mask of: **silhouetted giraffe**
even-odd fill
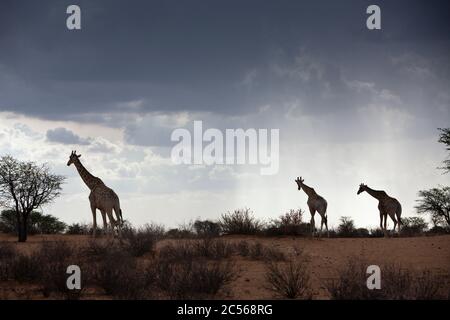
[[[120,225],[123,223],[122,212],[120,208],[120,202],[116,193],[105,185],[101,179],[92,175],[81,163],[79,159],[82,155],[77,155],[76,151],[72,151],[67,165],[70,166],[73,162],[81,178],[91,191],[89,197],[91,210],[93,215],[93,234],[95,237],[97,228],[96,217],[96,209],[99,209],[102,215],[105,234],[107,230],[107,223],[106,216],[107,214],[111,224],[112,231],[116,225],[120,234]],[[117,222],[114,218],[112,213],[114,209],[117,218]]]
[[[315,228],[315,222],[314,217],[316,210],[320,214],[321,218],[321,222],[320,235],[321,237],[322,233],[323,225],[325,224],[327,232],[327,235],[329,238],[329,234],[327,222],[327,216],[326,212],[327,208],[327,201],[322,197],[316,193],[314,189],[308,186],[303,183],[305,181],[301,177],[297,177],[296,182],[298,186],[298,190],[302,189],[306,193],[308,197],[307,204],[309,208],[311,215],[311,221],[312,235],[314,238]]]
[[[394,232],[398,222],[398,232],[400,235],[400,227],[402,223],[401,218],[402,209],[401,205],[398,200],[387,195],[385,191],[374,190],[364,184],[361,184],[357,193],[359,195],[360,193],[365,191],[373,197],[379,201],[378,207],[380,214],[380,227],[383,231],[386,237],[387,227],[387,215],[389,215],[394,222],[394,226],[393,230]],[[384,228],[383,225],[383,218],[384,220]]]

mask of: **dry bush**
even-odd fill
[[[330,294],[332,299],[343,300],[365,300],[369,299],[398,300],[417,300],[446,299],[445,294],[441,294],[441,290],[445,281],[427,271],[425,272],[416,272],[393,265],[388,265],[381,268],[381,289],[368,290],[366,282],[369,275],[365,272],[369,263],[356,259],[351,259],[347,264],[346,268],[341,270],[337,279],[326,282],[326,287]]]
[[[175,244],[170,243],[161,248],[159,252],[159,257],[172,261],[177,261],[190,260],[194,258],[202,258],[219,260],[230,257],[233,253],[233,246],[222,240],[218,239],[211,239],[205,238],[205,239],[186,241]]]
[[[277,249],[270,247],[262,245],[259,241],[249,246],[249,257],[254,260],[266,260],[281,261],[286,259],[286,258],[283,252]]]
[[[196,220],[193,225],[193,227],[198,237],[216,237],[220,236],[221,231],[221,227],[219,223],[207,220]]]
[[[310,286],[310,280],[305,260],[301,260],[299,261],[294,261],[292,260],[286,263],[279,263],[272,261],[268,261],[266,264],[267,271],[265,276],[267,284],[266,289],[270,290],[278,297],[292,299],[302,298],[307,299],[311,299]]]
[[[254,217],[252,212],[248,209],[240,209],[233,212],[229,212],[221,216],[220,223],[222,230],[225,234],[231,234],[252,235],[256,234],[261,233],[264,227],[264,223]]]
[[[243,257],[248,257],[250,254],[250,246],[248,242],[243,240],[239,242],[235,245],[235,246],[237,254]]]
[[[112,245],[114,246],[104,248],[96,252],[96,257],[95,261],[91,261],[86,267],[88,280],[89,284],[97,286],[103,289],[106,294],[118,299],[142,299],[147,297],[144,284],[144,279],[139,270],[135,259],[121,247]]]
[[[1,242],[0,245],[0,281],[5,281],[9,279],[10,273],[11,261],[15,258],[17,253],[16,252],[15,248],[11,243],[7,242]]]
[[[310,235],[311,231],[310,224],[303,222],[303,217],[304,211],[300,209],[296,210],[291,209],[290,211],[281,216],[277,219],[272,220],[271,222],[264,231],[264,235],[269,236],[280,236],[284,235],[297,236],[301,236]]]
[[[233,266],[230,262],[224,263],[218,261],[208,262],[206,261],[190,260],[175,262],[173,260],[161,259],[156,259],[145,271],[146,285],[152,288],[154,296],[160,291],[163,296],[172,299],[210,299],[215,297],[223,287],[232,281],[235,277],[235,271]]]
[[[45,297],[49,296],[53,293],[62,294],[67,298],[77,298],[81,292],[74,290],[68,290],[66,284],[67,276],[66,271],[68,266],[77,262],[73,261],[74,257],[74,249],[66,243],[62,241],[55,242],[44,242],[40,244],[36,251],[29,255],[25,254],[17,254],[12,258],[8,260],[1,260],[7,263],[1,263],[3,276],[4,280],[14,280],[23,283],[33,283],[39,285]]]
[[[155,230],[152,226],[148,225],[147,227],[136,229],[129,226],[123,227],[121,231],[121,247],[135,257],[140,257],[147,253],[153,253],[156,242],[161,236],[161,231],[157,229]]]
[[[30,282],[36,282],[40,277],[39,263],[37,259],[36,255],[30,255],[18,254],[15,258],[5,263],[6,275],[6,279],[14,280],[21,283]]]
[[[78,264],[74,257],[75,253],[74,249],[65,242],[61,241],[54,242],[46,242],[42,243],[40,249],[35,253],[40,275],[39,282],[42,288],[44,296],[48,297],[52,293],[57,293],[64,294],[68,298],[76,298],[81,293],[76,290],[68,290],[66,283],[68,275],[66,272],[69,265]]]
[[[198,256],[216,260],[229,258],[233,253],[233,246],[225,241],[218,239],[214,239],[203,238],[205,239],[198,240],[193,243],[196,252]]]

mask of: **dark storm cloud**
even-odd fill
[[[170,135],[174,125],[168,125],[154,114],[175,114],[181,111],[208,114],[203,116],[209,126],[281,127],[286,105],[299,104],[287,116],[307,115],[322,118],[332,115],[328,130],[335,139],[354,139],[354,130],[368,130],[352,122],[358,109],[368,107],[378,117],[375,106],[399,110],[398,114],[413,114],[417,120],[411,135],[419,136],[442,125],[442,119],[449,116],[450,98],[447,92],[450,85],[450,44],[447,37],[450,32],[450,3],[442,1],[378,1],[382,11],[382,31],[368,31],[365,26],[366,9],[373,1],[348,0],[344,1],[196,1],[76,1],[82,11],[82,31],[70,31],[65,28],[66,7],[74,1],[16,1],[0,1],[0,109],[46,119],[96,123],[123,129],[126,142],[135,145],[166,146],[171,144]],[[226,116],[256,115],[261,107],[268,105],[279,118],[271,116],[267,119],[256,117],[252,123],[238,123],[235,118],[227,122]],[[50,133],[50,140],[66,143],[87,142],[73,134],[63,131]]]
[[[91,140],[82,138],[71,131],[64,128],[57,128],[55,129],[49,130],[46,132],[46,136],[47,140],[51,142],[55,142],[64,144],[79,145],[89,145]]]

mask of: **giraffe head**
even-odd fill
[[[71,155],[70,155],[68,163],[67,161],[67,166],[69,166],[76,161],[81,157],[81,155],[77,155],[76,152],[77,151],[72,151]]]
[[[366,185],[362,183],[361,183],[359,187],[359,189],[357,193],[358,195],[366,190],[367,185]]]
[[[304,178],[303,180],[302,177],[296,177],[298,178],[294,181],[296,182],[298,186],[298,190],[301,190],[302,183],[304,182]]]

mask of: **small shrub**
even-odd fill
[[[295,236],[302,235],[302,236],[310,234],[310,224],[302,221],[304,212],[300,209],[296,210],[291,209],[290,211],[281,216],[277,219],[273,220],[268,227],[264,231],[265,235],[270,236],[275,236],[288,235]]]
[[[230,263],[222,263],[218,261],[207,263],[200,261],[189,260],[182,263],[176,263],[163,259],[158,259],[146,269],[146,283],[152,283],[155,288],[163,293],[171,299],[210,299],[216,296],[221,289],[235,278],[234,266]]]
[[[218,260],[227,258],[233,254],[233,246],[224,241],[219,239],[213,240],[205,238],[206,239],[187,241],[175,244],[170,243],[166,245],[159,250],[159,256],[167,260],[178,262],[190,260],[197,258],[213,259]]]
[[[380,228],[374,228],[376,229],[371,229],[370,232],[370,237],[375,238],[381,238],[385,236],[384,231]]]
[[[11,261],[8,267],[8,277],[18,282],[22,283],[29,282],[33,283],[37,281],[40,277],[39,261],[37,259],[36,255],[30,255],[18,254],[16,258]]]
[[[8,260],[12,258],[16,255],[16,251],[14,246],[11,243],[7,242],[0,242],[0,261],[4,260]]]
[[[434,226],[426,233],[431,234],[437,235],[442,234],[448,234],[450,233],[450,229],[440,226]]]
[[[104,290],[105,294],[110,295],[118,299],[141,299],[147,296],[145,288],[144,278],[138,270],[136,261],[130,254],[119,247],[110,247],[104,251],[99,251],[102,255],[95,263],[91,263],[88,269],[90,281]]]
[[[135,257],[140,257],[149,252],[153,252],[154,247],[159,235],[155,233],[153,229],[149,227],[147,228],[142,228],[137,230],[131,227],[123,227],[121,231],[122,235],[121,240],[121,247]]]
[[[65,233],[71,235],[88,235],[92,233],[92,226],[87,224],[73,223],[75,224],[68,225]]]
[[[194,251],[198,256],[216,260],[223,259],[230,257],[233,253],[233,247],[225,241],[219,239],[213,240],[207,238],[200,240],[198,240],[192,243],[194,247]]]
[[[266,261],[267,260],[280,261],[285,260],[285,256],[283,252],[274,248],[265,246],[260,243],[261,242],[256,242],[256,243],[249,245],[248,246],[248,252],[247,256],[251,258],[249,259],[256,260],[262,260]]]
[[[240,256],[245,257],[249,256],[250,252],[250,247],[247,241],[240,241],[240,242],[236,244],[236,248],[237,252]]]
[[[355,230],[354,235],[356,237],[365,238],[370,236],[370,233],[368,229],[364,228],[359,228]]]
[[[76,298],[76,294],[81,293],[74,291],[68,290],[66,285],[67,275],[66,271],[68,266],[76,263],[78,261],[73,261],[74,253],[74,249],[65,242],[61,241],[54,242],[46,242],[42,243],[39,250],[35,254],[35,259],[38,264],[34,267],[39,270],[39,276],[38,283],[41,285],[44,296],[48,297],[52,293],[60,293],[66,295],[66,297]]]
[[[327,282],[326,286],[330,294],[332,299],[343,300],[363,300],[367,299],[400,300],[429,299],[446,299],[445,294],[441,294],[442,284],[446,282],[428,272],[417,273],[400,267],[395,265],[389,265],[382,267],[382,285],[380,290],[369,290],[366,284],[367,278],[366,269],[369,263],[357,259],[353,259],[348,261],[346,268],[340,270],[338,278]]]
[[[289,261],[288,263],[284,263],[268,262],[266,266],[267,270],[266,275],[267,289],[275,293],[276,296],[283,298],[293,299],[300,298],[311,298],[310,290],[309,275],[305,263],[302,261],[297,262],[293,261]]]
[[[207,220],[196,220],[193,225],[194,228],[197,235],[197,236],[202,237],[216,237],[220,235],[221,229],[220,224],[218,223]]]
[[[233,213],[229,212],[221,216],[220,225],[222,229],[225,234],[233,234],[250,235],[254,235],[261,232],[265,224],[253,217],[250,209],[242,209],[240,210],[235,210]]]
[[[178,239],[182,239],[186,238],[187,239],[196,237],[196,233],[194,231],[194,227],[192,222],[180,224],[178,228],[171,229],[166,232],[165,236],[169,238]]]

